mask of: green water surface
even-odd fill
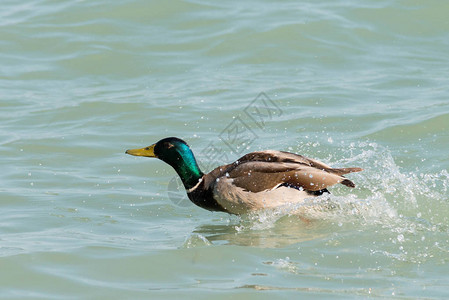
[[[418,1],[228,1],[60,1],[40,0],[36,1],[5,1],[0,4],[0,297],[4,299],[229,299],[370,298],[413,298],[438,299],[449,298],[449,155],[449,1]],[[284,209],[239,217],[205,211],[188,202],[178,190],[174,171],[161,161],[124,155],[126,149],[147,146],[169,135],[187,140],[206,171],[251,151],[267,149],[286,150],[318,159],[336,167],[362,167],[364,172],[348,175],[358,187],[334,186],[330,200],[309,201],[302,207],[308,223]]]

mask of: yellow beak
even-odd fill
[[[126,154],[137,156],[152,157],[158,157],[154,154],[154,150],[155,144],[152,145],[144,148],[136,149],[132,149],[126,150]]]

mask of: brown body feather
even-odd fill
[[[232,164],[222,166],[215,169],[204,177],[206,187],[213,185],[217,179],[224,176],[233,179],[232,184],[247,191],[256,193],[266,190],[270,190],[282,184],[288,184],[294,187],[301,188],[307,191],[319,191],[336,184],[340,183],[350,187],[355,187],[354,183],[342,175],[363,170],[360,168],[333,168],[321,162],[299,155],[281,151],[267,150],[265,151],[253,152],[245,155]]]

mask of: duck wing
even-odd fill
[[[258,192],[273,189],[281,185],[286,184],[309,191],[319,191],[325,189],[326,187],[340,183],[350,187],[355,187],[354,183],[341,175],[349,173],[363,171],[359,168],[333,168],[319,161],[295,154],[281,151],[268,150],[264,151],[253,152],[245,155],[232,164],[217,168],[211,172],[218,181],[221,176],[225,176],[232,179],[232,184],[251,192]]]

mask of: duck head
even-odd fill
[[[197,163],[192,151],[185,141],[175,137],[169,137],[163,139],[152,145],[142,148],[126,150],[126,154],[137,156],[154,157],[163,161],[172,166],[181,178],[186,189],[189,189],[197,184],[199,180],[203,175]]]

